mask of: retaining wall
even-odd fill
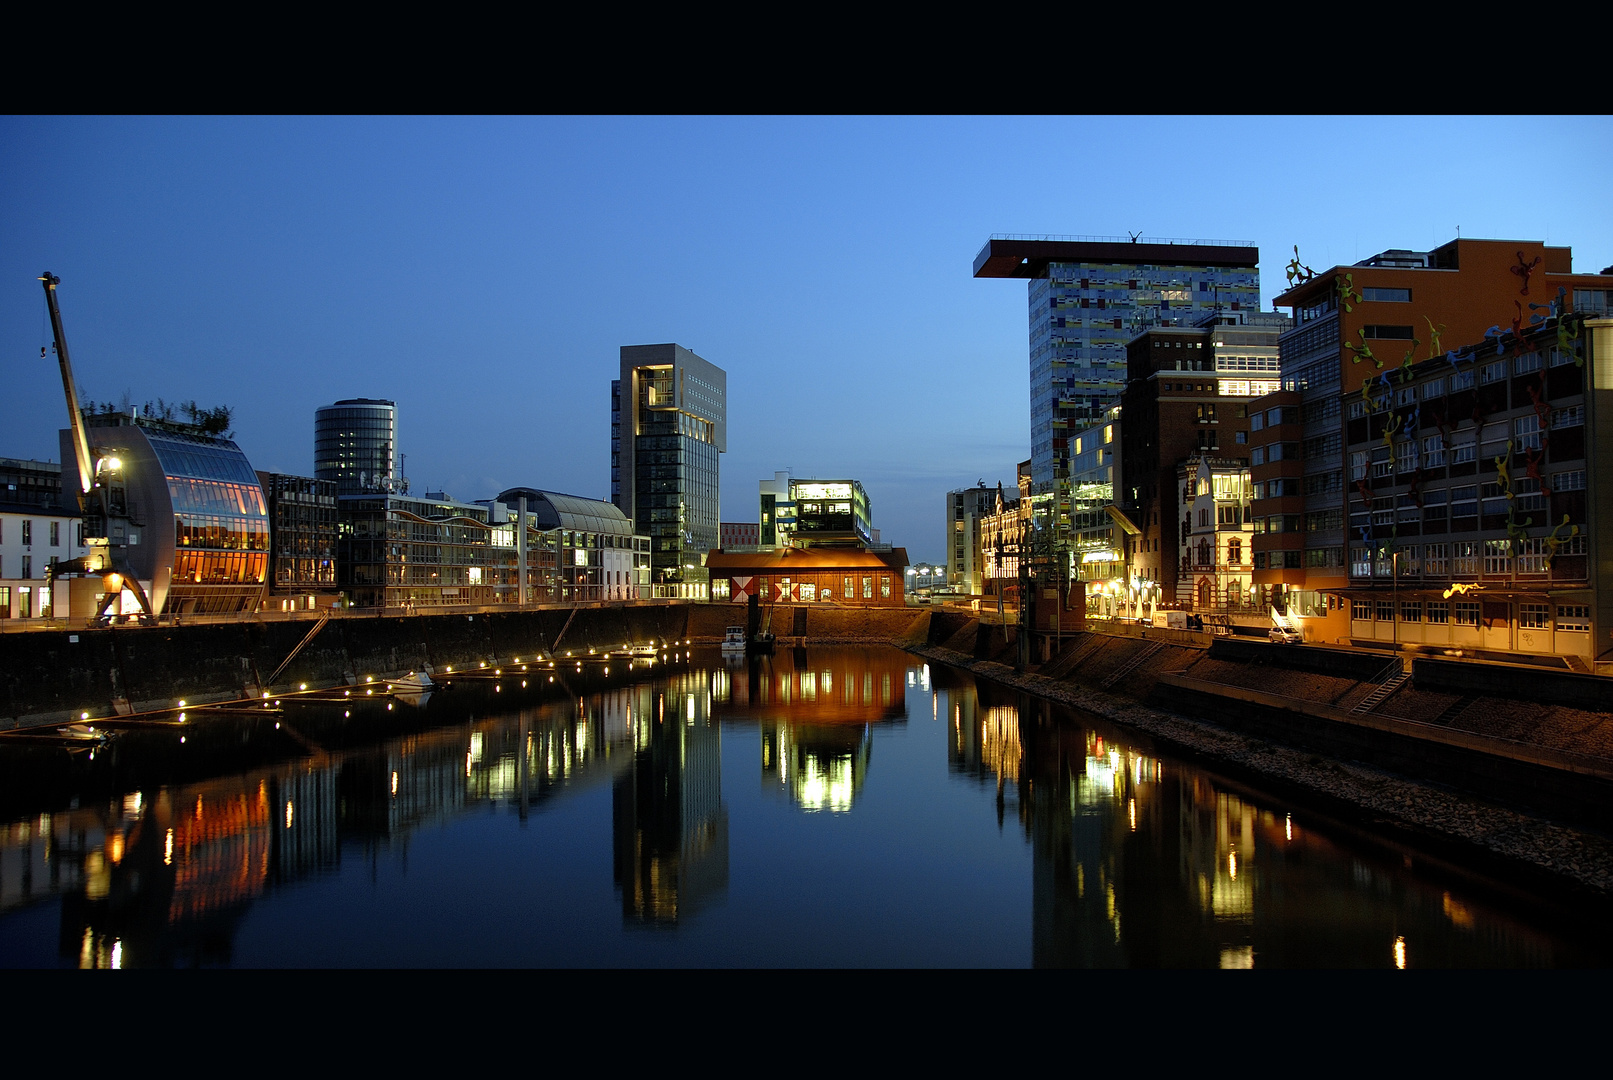
[[[664,604],[575,609],[542,609],[519,612],[332,618],[269,686],[262,685],[314,628],[313,620],[232,623],[174,627],[120,627],[7,634],[0,642],[0,728],[60,723],[88,712],[91,717],[170,706],[180,699],[196,703],[235,699],[299,685],[328,686],[429,668],[490,663],[552,649],[558,637],[560,651],[604,651],[629,643],[686,638],[692,606]]]

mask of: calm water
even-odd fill
[[[438,690],[420,705],[289,705],[281,716],[207,718],[178,731],[127,733],[91,758],[56,748],[0,751],[0,966],[1075,966],[1079,967],[1544,966],[1607,963],[1604,953],[1389,856],[1338,838],[1278,800],[1234,794],[1197,768],[1135,748],[1124,732],[885,648],[820,648],[745,662],[707,653],[651,668],[532,673]]]

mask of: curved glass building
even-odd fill
[[[396,489],[395,464],[397,410],[394,401],[375,399],[346,399],[315,410],[315,478],[337,482],[337,496],[389,492]]]
[[[130,521],[129,562],[158,614],[236,614],[254,611],[262,598],[267,578],[269,550],[269,518],[261,486],[249,461],[234,441],[207,435],[186,425],[114,414],[87,417],[87,433],[94,455],[118,457],[125,481]],[[64,446],[71,433],[62,432]]]

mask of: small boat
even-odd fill
[[[410,672],[407,676],[390,680],[389,685],[395,694],[423,693],[434,688],[435,684],[427,672]]]
[[[639,659],[654,659],[658,657],[659,651],[655,645],[651,644],[636,644],[631,647],[630,652],[633,657]]]
[[[745,627],[741,626],[728,626],[726,630],[726,634],[721,645],[721,649],[724,654],[737,653],[742,654],[746,652],[747,647]]]

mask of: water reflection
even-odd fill
[[[0,791],[27,792],[36,806],[0,827],[0,947],[44,900],[61,907],[51,954],[61,964],[93,967],[231,964],[246,914],[298,900],[314,919],[354,919],[335,882],[358,877],[384,908],[423,838],[430,843],[433,891],[386,962],[418,962],[410,941],[430,941],[467,910],[512,913],[485,932],[531,941],[518,963],[548,964],[564,945],[573,963],[640,963],[653,954],[684,963],[985,963],[1091,967],[1462,966],[1601,962],[1598,944],[1567,940],[1373,849],[1340,843],[1288,808],[1156,753],[1129,734],[888,649],[842,647],[727,661],[534,686],[450,690],[399,714],[376,702],[290,710],[281,718],[218,720],[192,727],[182,755],[174,734],[134,732],[91,761],[0,752]],[[532,914],[550,894],[581,897],[610,924],[590,931],[588,910],[545,922]],[[550,838],[568,835],[533,878],[524,837]],[[781,952],[777,911],[810,953]],[[995,951],[959,953],[960,941],[981,948],[986,923],[1002,929]],[[724,793],[725,764],[759,780]],[[295,938],[280,942],[273,962],[299,963]]]
[[[913,684],[912,659],[894,650],[832,647],[737,659],[718,674],[714,699],[718,715],[723,721],[755,723],[759,727],[762,790],[770,796],[781,796],[805,812],[849,813],[866,779],[871,758],[874,726],[907,720],[906,688]]]
[[[729,870],[728,818],[721,787],[721,731],[711,720],[712,688],[703,673],[676,676],[662,686],[640,685],[630,695],[629,718],[637,705],[631,766],[616,777],[613,795],[613,836],[616,884],[621,893],[624,920],[647,925],[669,925],[690,916],[727,890]]]

